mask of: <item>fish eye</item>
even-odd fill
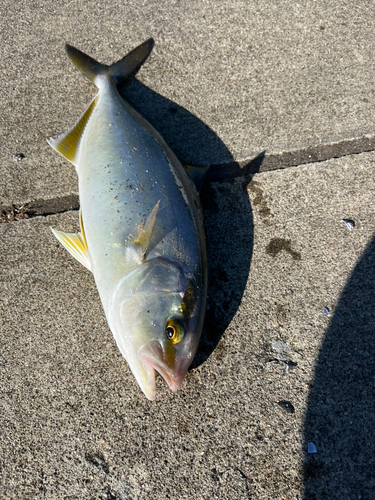
[[[171,318],[167,320],[165,330],[165,334],[167,338],[172,344],[176,344],[181,341],[184,335],[184,328],[182,324],[179,320]]]

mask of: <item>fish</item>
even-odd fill
[[[80,209],[79,219],[80,232],[68,233],[51,228],[54,235],[73,257],[92,272],[109,327],[140,388],[149,400],[156,399],[156,374],[160,375],[173,392],[179,388],[196,353],[203,326],[207,294],[207,265],[206,246],[202,211],[199,194],[207,168],[183,165],[150,123],[121,96],[118,89],[125,80],[136,73],[151,53],[155,41],[151,38],[111,65],[102,64],[70,45],[64,46],[68,57],[84,76],[96,85],[98,92],[75,124],[66,132],[47,141],[50,146],[73,164],[78,174]]]

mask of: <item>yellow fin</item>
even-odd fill
[[[141,246],[142,252],[143,260],[146,260],[147,254],[150,249],[151,239],[155,224],[157,214],[160,202],[159,200],[147,218],[143,227],[140,228],[140,233],[138,237],[134,240],[134,244]]]
[[[94,109],[98,98],[96,96],[85,111],[71,129],[57,137],[56,139],[52,138],[48,139],[47,141],[50,146],[72,163],[75,164],[76,155],[83,132]]]
[[[80,224],[82,232],[78,233],[65,233],[51,228],[52,232],[62,245],[67,249],[70,254],[90,271],[92,271],[91,261],[88,249],[85,235],[82,222],[82,217],[80,211]]]

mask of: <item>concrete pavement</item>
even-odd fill
[[[0,8],[2,28],[0,206],[29,204],[40,216],[0,225],[0,382],[1,398],[0,427],[0,499],[208,499],[374,499],[374,352],[374,151],[374,11],[368,2],[294,3],[205,2],[89,3],[6,3]],[[148,62],[121,92],[145,114],[184,161],[213,166],[202,192],[210,267],[209,301],[202,343],[182,388],[174,395],[159,381],[157,401],[149,402],[141,394],[108,329],[91,274],[71,258],[52,236],[49,226],[69,232],[78,229],[78,195],[75,169],[50,149],[44,138],[61,133],[74,123],[96,90],[71,66],[63,51],[64,42],[72,43],[105,63],[119,58],[150,35],[157,44]],[[307,443],[314,443],[318,453],[307,454]],[[341,219],[354,220],[351,232]],[[17,162],[14,154],[25,155]]]

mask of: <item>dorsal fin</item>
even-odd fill
[[[71,129],[54,139],[54,138],[47,139],[48,144],[68,160],[75,165],[76,163],[77,152],[83,132],[94,109],[98,98],[96,96],[85,111]]]
[[[81,232],[77,233],[65,233],[57,230],[51,229],[53,233],[60,243],[67,249],[70,254],[90,271],[92,271],[92,267],[85,234],[83,226],[81,211],[80,212],[80,222]]]

